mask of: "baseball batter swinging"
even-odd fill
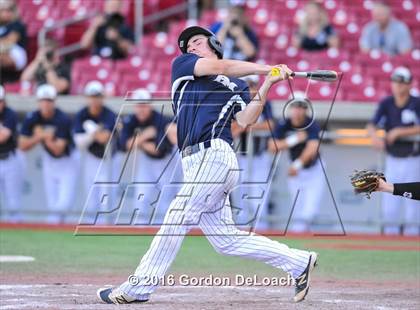
[[[135,272],[137,282],[128,281],[115,288],[103,288],[98,290],[97,295],[103,302],[116,304],[147,301],[156,288],[156,283],[151,284],[149,279],[162,278],[174,260],[185,236],[192,227],[198,226],[218,253],[228,255],[258,260],[291,274],[296,281],[295,302],[303,301],[308,291],[311,273],[316,264],[317,253],[294,249],[262,236],[238,230],[233,221],[228,195],[238,180],[238,162],[232,147],[231,122],[234,117],[240,126],[245,127],[256,122],[263,109],[268,91],[273,84],[289,77],[291,70],[285,65],[272,66],[240,61],[222,59],[222,47],[212,32],[195,25],[184,30],[178,38],[178,45],[183,54],[174,60],[172,66],[172,95],[173,109],[177,119],[177,134],[184,174],[184,182],[180,191],[169,207],[162,226]],[[237,78],[252,74],[268,75],[256,96],[251,100],[248,88],[245,82]],[[270,71],[276,67],[281,74],[271,76]]]

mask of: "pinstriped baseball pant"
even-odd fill
[[[213,139],[210,148],[198,152],[182,159],[184,174],[184,183],[180,191],[169,207],[162,226],[153,240],[149,249],[143,257],[135,272],[139,281],[137,285],[132,285],[127,281],[121,285],[120,289],[129,295],[139,300],[148,299],[151,293],[156,289],[156,285],[150,285],[150,279],[158,279],[164,276],[171,264],[175,258],[185,236],[191,228],[198,226],[217,252],[225,255],[238,256],[258,260],[290,273],[295,278],[301,274],[307,266],[309,258],[309,252],[290,248],[285,245],[262,236],[238,230],[234,224],[229,203],[228,194],[238,180],[238,164],[235,154],[227,142],[220,139]]]

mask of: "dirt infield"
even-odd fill
[[[419,283],[384,282],[376,283],[372,282],[342,281],[319,279],[314,279],[309,295],[305,301],[297,305],[292,302],[293,288],[270,286],[265,287],[245,286],[210,287],[190,286],[184,286],[160,287],[148,303],[133,305],[122,305],[117,309],[265,309],[382,309],[420,309],[420,302],[418,298],[420,291]],[[76,310],[87,309],[115,309],[114,305],[101,304],[96,297],[96,290],[104,283],[117,283],[121,281],[108,277],[96,278],[85,276],[75,276],[71,277],[66,276],[66,283],[56,283],[57,278],[48,278],[39,279],[28,277],[24,277],[17,281],[17,279],[3,279],[0,289],[1,304],[0,309],[72,309]]]
[[[119,309],[298,309],[420,309],[420,247],[420,237],[387,237],[364,235],[316,237],[303,235],[273,238],[292,247],[312,249],[320,253],[320,263],[313,276],[313,283],[306,301],[297,305],[292,302],[294,287],[279,284],[239,285],[233,281],[227,285],[200,286],[184,285],[179,280],[184,271],[188,276],[197,278],[210,276],[233,279],[239,276],[273,277],[273,269],[257,262],[217,255],[204,237],[196,236],[187,237],[173,265],[169,271],[178,281],[159,287],[148,303],[120,306]],[[103,304],[96,298],[96,290],[107,284],[119,284],[126,280],[151,241],[151,237],[101,236],[91,236],[75,237],[67,227],[55,227],[48,231],[42,226],[28,230],[18,227],[0,230],[0,255],[29,256],[35,259],[29,262],[0,262],[0,309],[117,309],[114,305]],[[285,277],[281,271],[277,276]]]

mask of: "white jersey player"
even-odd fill
[[[70,118],[63,112],[55,106],[55,102],[57,94],[56,89],[51,85],[45,84],[38,87],[36,91],[36,95],[39,105],[39,109],[28,114],[22,125],[19,141],[19,148],[24,151],[27,151],[39,144],[43,145],[42,166],[44,184],[49,212],[47,221],[51,223],[60,223],[65,220],[66,212],[72,207],[74,200],[75,188],[78,169],[78,157],[75,151],[71,133],[72,124]]]
[[[2,208],[2,213],[4,213],[4,220],[8,222],[18,222],[22,220],[21,207],[22,209],[22,192],[23,186],[22,171],[22,167],[20,159],[18,155],[17,144],[17,115],[13,110],[6,106],[5,93],[4,89],[0,84],[0,204]]]
[[[105,223],[109,221],[109,218],[96,218],[96,212],[100,211],[105,212],[110,211],[112,201],[111,197],[113,188],[111,184],[113,180],[113,170],[112,159],[115,148],[110,143],[110,151],[106,154],[106,148],[111,138],[111,134],[115,126],[116,116],[110,109],[104,106],[104,86],[98,81],[90,81],[85,87],[84,92],[88,102],[88,106],[84,108],[76,114],[74,121],[74,139],[77,146],[84,153],[84,181],[87,194],[83,211],[80,219],[79,224],[86,224]]]
[[[126,116],[124,119],[119,141],[122,148],[135,158],[135,175],[132,181],[135,189],[134,197],[138,198],[134,204],[134,208],[139,210],[140,222],[136,220],[135,225],[142,224],[146,225],[151,224],[161,224],[163,219],[163,215],[166,211],[170,203],[174,198],[177,191],[173,192],[177,187],[175,182],[181,183],[182,179],[177,172],[175,163],[178,157],[173,155],[173,145],[165,135],[170,124],[170,119],[166,117],[161,113],[154,110],[151,104],[152,97],[149,91],[145,89],[138,89],[132,93],[132,99],[139,100],[136,104],[134,114]]]
[[[269,149],[273,152],[277,152],[288,149],[290,157],[292,162],[289,168],[288,173],[289,177],[288,182],[291,199],[294,203],[292,210],[291,208],[292,216],[287,231],[298,232],[305,232],[309,230],[312,222],[319,209],[326,185],[322,168],[318,158],[319,136],[320,128],[316,121],[307,116],[307,110],[310,103],[308,99],[297,97],[288,102],[288,110],[290,110],[290,116],[277,124],[274,130],[274,136],[269,143]]]
[[[315,265],[317,257],[316,253],[290,248],[286,245],[262,236],[239,230],[235,227],[228,197],[238,180],[238,162],[232,147],[231,121],[235,117],[240,126],[244,127],[255,123],[262,111],[268,91],[273,84],[287,77],[292,72],[284,65],[277,66],[280,76],[268,76],[260,88],[258,96],[251,100],[247,84],[242,80],[234,77],[255,74],[269,74],[273,67],[271,66],[231,60],[222,60],[222,47],[213,33],[195,25],[184,30],[178,40],[178,45],[183,53],[172,62],[172,95],[174,112],[177,116],[177,142],[181,153],[184,176],[184,183],[177,197],[173,200],[165,217],[164,222],[146,254],[143,257],[135,273],[138,281],[127,281],[116,288],[106,288],[98,290],[98,297],[103,301],[109,303],[124,303],[148,300],[157,287],[157,283],[150,283],[149,279],[158,279],[164,276],[176,257],[185,236],[192,227],[199,226],[217,253],[257,260],[290,273],[296,280],[295,302],[303,300],[308,291],[311,273]]]
[[[242,128],[235,122],[233,122],[232,129],[232,134],[234,138],[238,137],[239,143],[237,154],[240,171],[240,178],[239,183],[233,194],[233,200],[232,207],[238,209],[235,221],[237,225],[243,225],[258,229],[266,229],[270,228],[270,223],[268,219],[269,213],[269,197],[272,174],[273,155],[267,151],[269,137],[274,127],[273,115],[272,110],[271,103],[267,101],[260,116],[255,124],[246,128]],[[256,94],[258,90],[259,78],[258,74],[242,77],[248,84],[252,97]]]
[[[385,174],[388,181],[394,183],[417,182],[420,178],[420,98],[410,95],[411,82],[413,78],[411,73],[408,68],[402,67],[397,67],[391,75],[391,82],[392,96],[386,97],[379,103],[377,111],[368,126],[368,130],[375,148],[386,151],[386,165]],[[402,226],[402,232],[406,235],[420,235],[420,202],[413,200],[406,199],[396,196],[384,196],[382,201],[383,223],[383,233],[388,234],[399,234]],[[385,141],[376,135],[376,128],[383,128],[386,132]],[[403,209],[404,219],[401,221],[401,209]]]

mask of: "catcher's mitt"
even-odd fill
[[[353,174],[350,176],[352,185],[356,194],[365,193],[369,200],[372,192],[376,191],[379,185],[379,180],[380,178],[386,181],[386,179],[383,173],[378,172],[374,170],[360,170],[362,171],[355,170]]]

